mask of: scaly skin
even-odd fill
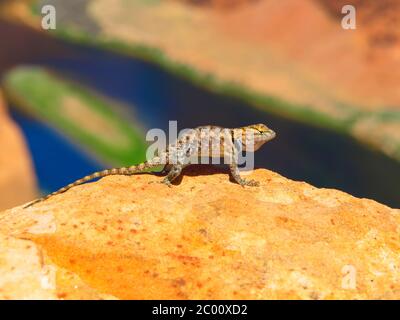
[[[65,192],[74,187],[89,181],[111,175],[130,175],[142,172],[161,165],[165,165],[163,172],[168,173],[161,183],[171,186],[172,181],[176,179],[181,173],[184,167],[193,163],[193,159],[197,159],[201,157],[219,158],[223,157],[229,165],[232,176],[237,183],[243,186],[258,186],[259,182],[252,180],[246,180],[240,177],[237,161],[238,159],[238,153],[242,151],[256,151],[265,143],[275,137],[275,133],[265,125],[261,124],[257,124],[244,127],[231,129],[214,126],[202,126],[190,130],[181,137],[176,143],[169,145],[166,151],[146,162],[128,167],[116,168],[100,171],[84,177],[42,198],[35,200],[24,207],[27,208],[52,197]]]

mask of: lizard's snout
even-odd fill
[[[265,134],[268,138],[270,140],[276,137],[276,133],[272,130],[270,129],[266,132],[265,133]]]

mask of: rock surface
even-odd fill
[[[1,148],[0,157],[0,210],[13,207],[35,198],[37,195],[37,191],[35,181],[35,177],[27,148],[24,140],[18,128],[8,116],[5,104],[0,90],[0,144]]]
[[[230,182],[227,174],[212,167],[189,167],[181,181],[171,188],[154,182],[161,178],[150,174],[108,177],[94,183],[80,186],[29,209],[16,208],[0,213],[0,298],[48,298],[69,299],[74,298],[97,299],[101,298],[142,299],[360,299],[400,299],[400,210],[392,209],[371,200],[355,198],[340,191],[316,188],[306,183],[292,181],[268,170],[258,169],[250,177],[262,182],[259,188],[244,188]]]

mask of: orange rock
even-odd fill
[[[391,49],[391,47],[400,46],[400,19],[400,4],[398,0],[382,0],[378,1],[370,0],[353,0],[351,3],[357,11],[357,18],[359,21],[359,27],[367,32],[369,45],[373,48],[378,49]],[[334,15],[339,16],[344,16],[341,12],[343,6],[350,4],[345,0],[317,0],[323,5]]]
[[[337,190],[318,189],[306,183],[292,181],[270,171],[262,169],[254,171],[251,177],[261,182],[261,186],[256,188],[242,187],[229,181],[228,175],[207,167],[193,167],[187,170],[181,182],[172,188],[153,182],[161,178],[148,174],[133,176],[115,176],[102,179],[98,182],[80,186],[28,209],[16,208],[0,213],[0,258],[3,262],[0,272],[0,298],[26,298],[26,288],[34,288],[29,296],[67,299],[71,298],[174,299],[400,299],[400,243],[399,236],[400,210],[391,209],[372,200],[358,199]]]
[[[5,105],[0,91],[0,144],[1,148],[0,157],[0,209],[6,209],[33,199],[37,196],[37,192],[34,174],[29,153],[21,133],[17,127],[9,117],[7,113]]]

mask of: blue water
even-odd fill
[[[87,174],[98,170],[103,167],[100,163],[86,154],[81,149],[55,130],[40,122],[14,111],[11,115],[19,125],[22,130],[29,147],[33,160],[34,167],[36,172],[40,189],[45,193],[54,191]]]
[[[126,103],[131,106],[131,110],[139,120],[139,122],[145,124],[148,128],[161,127],[165,127],[165,119],[170,119],[171,111],[177,106],[176,95],[171,87],[171,77],[156,67],[138,60],[118,55],[108,52],[85,47],[71,47],[79,52],[76,57],[69,59],[59,59],[55,58],[42,61],[42,64],[52,68],[56,70],[64,76],[72,78],[76,81],[89,85],[106,95]]]
[[[214,94],[167,73],[158,67],[149,63],[112,53],[79,46],[68,46],[68,50],[75,53],[73,57],[53,58],[35,62],[41,65],[50,67],[64,76],[91,86],[104,94],[126,103],[129,109],[146,129],[156,127],[167,129],[169,120],[177,120],[180,128],[194,127],[199,125],[212,124],[230,127],[241,126],[252,123],[266,123],[278,133],[278,137],[256,153],[256,166],[270,169],[296,180],[306,181],[320,187],[336,188],[360,197],[372,198],[395,207],[400,207],[400,196],[396,190],[400,175],[400,167],[398,163],[377,152],[360,145],[348,137],[341,136],[327,130],[311,127],[257,110],[239,100]],[[15,115],[17,121],[24,130],[33,155],[41,187],[46,190],[52,191],[88,173],[104,166],[87,157],[75,146],[53,131],[34,121],[19,115]]]

